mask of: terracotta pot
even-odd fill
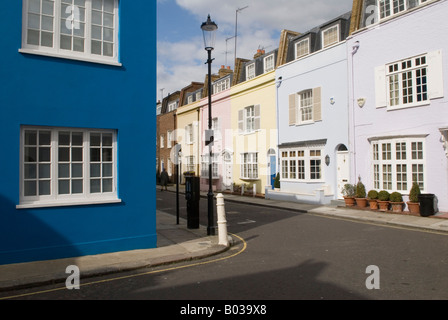
[[[389,201],[382,201],[378,200],[379,210],[384,212],[388,211],[389,203]]]
[[[358,206],[362,208],[367,207],[367,199],[365,198],[356,198],[357,207]]]
[[[376,199],[370,199],[369,202],[370,209],[374,210],[378,210],[378,204]]]
[[[395,213],[399,213],[403,212],[403,208],[404,202],[391,202],[392,210]]]
[[[415,214],[420,214],[420,206],[419,202],[407,202],[407,205],[410,213]]]
[[[344,196],[345,203],[347,207],[351,207],[355,205],[355,198],[353,197],[346,197]]]

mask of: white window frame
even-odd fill
[[[198,100],[202,99],[202,92],[197,92],[195,95],[196,101],[200,101]]]
[[[185,163],[186,169],[186,171],[192,172],[196,172],[196,167],[195,156],[186,156],[185,159],[186,159]]]
[[[322,31],[322,48],[324,49],[332,46],[336,44],[340,41],[340,37],[339,24],[337,24],[327,28]],[[328,38],[328,33],[334,31],[332,30],[336,29],[336,35],[337,37],[335,41],[330,42],[326,41],[326,35]]]
[[[161,134],[160,137],[160,148],[164,148],[165,146],[165,138],[164,134]]]
[[[310,51],[310,42],[309,38],[307,38],[300,41],[295,44],[295,55],[296,59],[298,59],[306,56],[309,55]],[[302,50],[305,48],[306,48],[306,50]]]
[[[224,79],[221,79],[213,83],[213,94],[217,94],[230,88],[230,77],[228,77]]]
[[[173,131],[168,130],[167,133],[167,148],[171,148],[172,147],[173,137]]]
[[[377,108],[387,107],[389,111],[405,108],[429,105],[431,104],[431,100],[444,97],[443,59],[441,50],[436,50],[383,65],[375,68],[375,102]],[[413,102],[404,103],[403,96],[403,73],[407,73],[411,72]],[[418,85],[416,80],[418,77],[417,71],[425,69],[426,91],[427,96],[418,102]],[[398,95],[398,104],[390,102],[395,98],[390,86],[392,85]],[[417,65],[416,60],[425,57],[425,64]],[[402,63],[406,63],[406,69],[402,70]],[[407,65],[408,61],[412,61],[408,69]],[[421,75],[424,73],[419,73],[422,80]]]
[[[245,180],[259,180],[259,175],[258,156],[258,152],[247,152],[245,153],[241,153],[241,158],[240,179]]]
[[[42,17],[45,16],[47,20],[52,19],[52,30],[48,30],[52,35],[52,47],[47,46],[28,44],[28,28],[31,23],[29,19],[33,13],[29,11],[31,0],[22,0],[22,46],[18,51],[23,53],[50,56],[54,57],[112,65],[121,66],[119,59],[119,0],[114,0],[113,19],[113,34],[106,36],[111,36],[114,42],[106,41],[104,38],[106,34],[104,29],[110,30],[112,28],[102,25],[95,25],[96,29],[101,29],[101,41],[102,45],[112,43],[112,56],[101,55],[92,53],[92,41],[97,40],[93,38],[93,24],[92,13],[94,9],[92,7],[92,0],[85,0],[85,7],[77,8],[73,5],[67,12],[62,13],[62,4],[61,0],[50,0],[54,2],[53,9],[53,15],[46,15],[42,13],[42,6],[39,15],[40,26],[33,29],[40,32],[46,31],[42,29]],[[73,27],[72,31],[81,30],[84,24],[84,52],[79,52],[71,50],[66,50],[61,48],[61,36],[63,36],[62,26],[64,19],[63,15],[69,15],[69,18],[74,17],[73,19],[65,19],[66,23],[71,23]],[[80,17],[77,21],[76,16]]]
[[[427,186],[426,161],[426,147],[425,138],[409,137],[400,138],[380,139],[371,141],[372,149],[371,153],[374,188],[380,190],[386,190],[390,192],[398,191],[403,194],[409,194],[411,188],[414,180],[419,183],[420,188],[423,192]]]
[[[82,129],[78,128],[48,127],[22,126],[20,134],[20,192],[18,209],[29,208],[67,206],[122,202],[118,199],[117,188],[117,130]],[[51,143],[40,147],[50,152],[50,161],[39,162],[39,146],[26,141],[25,137],[27,132],[47,132],[51,133]],[[25,185],[26,181],[32,182],[36,181],[36,195],[25,195]],[[50,193],[45,195],[39,195],[39,184],[41,180],[49,181]],[[106,191],[92,192],[91,182],[100,180],[100,189],[105,188],[104,181],[112,189]],[[39,164],[49,167],[49,175],[40,179]],[[82,144],[76,146],[72,140],[73,134],[82,134]],[[72,190],[74,181],[81,181],[82,192],[76,193]],[[61,145],[60,134],[66,134],[70,134],[70,143]],[[36,161],[31,161],[25,155],[36,147]],[[70,192],[60,193],[61,182],[68,182]],[[91,135],[100,135],[100,145],[92,145]],[[99,161],[92,161],[92,150],[98,150],[100,155]],[[34,170],[35,177],[31,176],[26,166],[38,165]],[[66,151],[70,158],[64,159],[60,158],[60,151]],[[74,175],[74,165],[82,169],[81,175]],[[74,158],[74,148],[81,152],[76,154],[82,155],[81,160]],[[97,176],[93,176],[92,165],[100,168]],[[68,167],[68,175],[61,176],[62,166]],[[111,161],[102,157],[111,157]],[[106,137],[108,142],[104,144]],[[107,139],[111,136],[111,141]]]
[[[414,57],[396,62],[386,65],[386,71],[388,94],[388,105],[389,109],[394,109],[424,105],[429,103],[428,68],[428,60],[427,55],[423,55]]]
[[[246,80],[250,80],[254,78],[255,78],[256,74],[255,69],[255,63],[252,63],[246,66]]]
[[[324,146],[310,146],[306,147],[284,148],[280,150],[281,159],[280,157],[281,169],[281,180],[289,182],[298,182],[311,183],[324,182]],[[313,165],[316,160],[319,164],[317,165],[319,176],[313,176]]]
[[[302,125],[312,123],[314,123],[314,108],[313,91],[314,90],[310,89],[309,90],[305,90],[297,94],[297,100],[298,98],[297,106],[298,110],[297,111],[297,119],[296,121],[297,125]],[[304,117],[307,116],[306,120]]]
[[[193,95],[189,95],[187,99],[187,104],[191,104],[193,101]]]
[[[169,103],[168,104],[168,112],[171,112],[176,110],[178,106],[178,101],[174,101]]]
[[[264,73],[270,72],[271,71],[275,69],[275,63],[274,54],[273,54],[266,56],[264,59],[264,64],[263,62],[264,68]]]
[[[185,136],[186,144],[190,144],[190,145],[194,143],[194,128],[193,124],[190,124],[185,127]]]
[[[201,158],[201,177],[207,179],[209,178],[209,154],[203,154]],[[212,156],[212,179],[218,179],[220,178],[219,173],[219,153],[213,153]]]

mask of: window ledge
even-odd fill
[[[24,209],[54,207],[80,206],[107,204],[120,203],[123,201],[120,199],[105,199],[103,200],[91,200],[69,201],[63,201],[43,202],[27,203],[16,205],[16,209]]]
[[[24,48],[19,49],[20,53],[37,55],[58,58],[67,59],[86,62],[101,64],[114,66],[121,67],[122,65],[121,63],[113,61],[98,59],[87,57],[76,56],[68,54],[64,54],[48,52],[30,49]]]

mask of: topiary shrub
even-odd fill
[[[417,182],[413,182],[413,185],[410,191],[409,197],[409,201],[412,202],[419,202],[418,195],[422,193],[421,192],[419,186]]]
[[[384,190],[383,190],[378,193],[378,200],[383,201],[389,201],[390,193],[388,191]]]
[[[367,195],[369,199],[374,200],[378,199],[378,192],[375,190],[371,190],[367,193],[369,194]]]
[[[364,184],[360,181],[359,181],[356,186],[356,197],[359,198],[365,198],[366,196],[366,190]]]
[[[274,188],[280,188],[280,176],[278,172],[274,181]]]
[[[393,193],[389,195],[391,196],[389,198],[391,202],[403,202],[403,199],[401,193],[397,192],[393,192]]]

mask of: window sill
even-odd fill
[[[248,178],[240,177],[240,180],[247,181],[257,181],[261,179],[259,178]]]
[[[120,203],[123,201],[120,199],[106,199],[102,200],[91,200],[69,201],[63,201],[41,202],[27,203],[16,205],[16,209],[21,209],[42,208],[60,207],[77,206],[85,206],[90,205],[109,204]]]
[[[19,49],[20,53],[37,55],[57,58],[73,60],[94,63],[108,65],[120,67],[122,66],[122,64],[118,62],[108,60],[89,58],[91,57],[85,57],[77,56],[66,54],[55,53],[36,50],[30,49],[23,48]]]
[[[427,101],[419,102],[405,105],[391,106],[387,106],[387,111],[392,111],[405,109],[419,107],[425,106],[429,106],[430,105],[430,101],[429,100]]]

